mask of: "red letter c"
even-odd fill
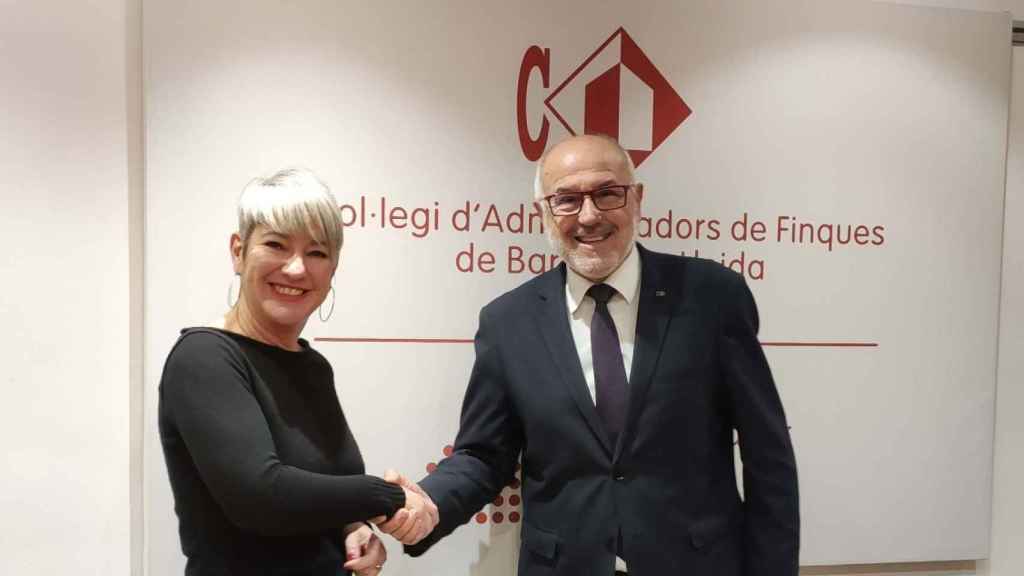
[[[537,139],[531,139],[526,111],[527,92],[530,74],[535,67],[540,69],[544,89],[549,87],[550,49],[542,49],[535,45],[529,48],[524,55],[518,80],[517,103],[517,118],[519,138],[522,150],[526,158],[531,161],[535,161],[541,157],[546,146],[549,130],[549,122],[546,116],[542,116],[542,123],[540,132]]]

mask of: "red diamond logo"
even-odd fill
[[[602,133],[617,139],[638,166],[691,114],[691,110],[624,29],[620,27],[560,85],[544,100],[545,105],[571,135]]]

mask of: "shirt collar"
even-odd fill
[[[607,278],[602,282],[615,288],[617,292],[623,296],[628,304],[632,304],[638,292],[640,277],[640,261],[637,248],[634,243],[628,256],[618,268]],[[575,313],[583,301],[583,299],[590,287],[597,283],[586,278],[567,266],[567,277],[566,281],[568,302],[570,313]]]

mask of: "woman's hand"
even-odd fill
[[[360,522],[352,531],[348,532],[345,538],[345,548],[347,561],[342,565],[346,569],[351,571],[357,576],[376,576],[381,573],[384,564],[387,558],[387,553],[383,544],[370,527]]]
[[[388,470],[384,476],[384,480],[401,486],[405,492],[406,499],[405,507],[396,512],[387,522],[379,522],[377,518],[373,521],[381,531],[390,535],[405,545],[414,545],[431,533],[439,521],[439,510],[427,493],[419,486],[393,470]]]

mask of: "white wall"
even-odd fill
[[[59,1],[55,0],[0,0],[0,161],[2,200],[0,212],[0,316],[4,395],[0,405],[0,575],[69,574],[128,575],[130,552],[129,498],[129,209],[126,32],[131,26],[128,0]]]
[[[1024,461],[1019,456],[1021,444],[1024,440],[1024,421],[1018,414],[1024,406],[1024,391],[1019,384],[1024,381],[1024,295],[1024,51],[1018,47],[1013,54],[1013,81],[1011,101],[1003,247],[1003,273],[1001,297],[994,458],[993,514],[990,557],[977,563],[976,571],[956,571],[987,576],[1017,576],[1024,573],[1024,495],[1018,488],[1024,483]],[[1024,0],[882,0],[894,3],[973,10],[1010,12],[1016,20],[1024,20]],[[898,569],[877,567],[873,574],[910,572],[913,568],[908,566]],[[815,572],[819,574],[866,574],[838,569]],[[944,570],[928,574],[950,574]]]
[[[1020,448],[1024,440],[1024,420],[1019,416],[1024,404],[1024,329],[1024,247],[1024,48],[1014,48],[1013,77],[1005,207],[1002,295],[997,389],[992,538],[990,560],[982,564],[980,573],[995,576],[1014,576],[1024,573],[1024,495],[1019,488],[1024,482],[1024,461],[1020,457]]]
[[[941,7],[968,10],[999,12],[1010,12],[1018,19],[1024,18],[1024,0],[871,0],[884,2],[931,7]]]
[[[1020,385],[1024,380],[1024,297],[1024,211],[1024,49],[1015,48],[1013,58],[1013,79],[1009,133],[1003,250],[1003,272],[1001,301],[994,457],[993,514],[990,559],[978,562],[977,574],[991,576],[1015,576],[1024,573],[1024,496],[1018,488],[1024,483],[1024,461],[1019,457],[1021,444],[1024,440],[1024,421],[1018,414],[1024,406],[1024,390]],[[972,9],[1011,12],[1015,20],[1024,20],[1024,0],[902,0],[902,3]]]
[[[968,573],[983,576],[1018,576],[1024,572],[1024,494],[1018,489],[1024,482],[1024,461],[1019,457],[1021,444],[1024,440],[1024,421],[1018,414],[1024,406],[1024,391],[1019,384],[1024,381],[1024,295],[1024,50],[1017,48],[1013,56],[1013,82],[1011,99],[1003,248],[1003,273],[1001,299],[994,456],[993,514],[990,557],[977,563],[976,570],[955,570],[956,573]],[[974,10],[1011,12],[1015,20],[1024,20],[1024,0],[888,0],[894,3]],[[919,572],[910,566],[851,571],[846,569],[822,570],[813,573],[834,575],[859,574],[893,574],[913,571],[923,576],[952,573],[946,570],[936,570],[926,573]]]

